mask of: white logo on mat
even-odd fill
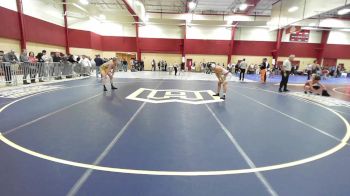
[[[38,86],[34,86],[22,87],[8,90],[2,91],[0,91],[0,97],[3,98],[18,98],[23,97],[29,95],[35,94],[40,92],[47,91],[55,90],[63,88],[63,86],[55,85],[57,86],[51,86],[53,85],[47,86],[42,85]]]
[[[219,98],[220,97],[212,96],[214,92],[210,90],[193,91],[173,89],[159,90],[153,89],[141,88],[136,91],[127,97],[125,98],[127,99],[140,101],[154,103],[162,103],[177,102],[191,104],[203,104],[208,103],[219,102],[224,101]]]

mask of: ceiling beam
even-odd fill
[[[255,6],[249,6],[246,12],[247,15],[250,15],[255,9],[257,5],[261,0],[247,0],[247,4],[250,5],[248,4],[253,5]]]
[[[136,23],[137,21],[138,23],[138,18],[136,13],[133,9],[129,4],[127,1],[128,0],[122,0],[126,7],[126,8],[133,17]]]

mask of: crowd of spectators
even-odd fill
[[[43,82],[48,78],[53,78],[59,81],[62,77],[71,78],[75,74],[79,76],[90,76],[93,70],[96,70],[96,77],[99,77],[99,67],[110,59],[104,58],[97,54],[94,59],[86,55],[66,55],[59,52],[51,52],[49,55],[45,49],[36,54],[23,49],[22,53],[17,55],[13,50],[8,52],[0,51],[0,76],[3,76],[7,84],[12,83],[14,68],[21,73],[16,75],[23,75],[23,84],[28,84],[37,82]],[[226,66],[222,64],[223,67],[227,68],[230,72],[240,76],[240,79],[244,80],[244,74],[260,74],[264,71],[266,82],[266,75],[270,77],[279,74],[280,70],[279,66],[277,64],[271,65],[268,63],[266,58],[264,58],[261,64],[252,63],[246,62],[245,59],[239,60],[235,63],[230,63]],[[307,66],[305,70],[299,70],[299,65],[292,65],[291,75],[307,75],[308,80],[312,74],[318,74],[324,79],[331,77],[341,77],[346,71],[343,65],[337,65],[326,67],[320,66],[315,59],[315,61]],[[131,59],[129,63],[126,59],[118,59],[118,70],[127,72],[130,64],[130,71],[144,71],[144,62]],[[176,69],[176,73],[179,68],[184,71],[185,63],[173,65],[168,65],[167,61],[161,60],[157,62],[153,59],[151,63],[152,67],[152,71],[171,71]],[[199,66],[196,67],[196,61],[188,68],[188,71],[198,71],[211,74],[209,67],[210,64],[222,65],[220,63],[210,62],[200,62]]]
[[[38,82],[44,82],[46,79],[51,78],[58,80],[62,79],[63,76],[67,78],[71,78],[74,74],[80,76],[90,76],[93,70],[96,70],[96,76],[100,75],[98,67],[110,59],[105,58],[101,58],[98,54],[94,59],[86,55],[66,55],[59,52],[53,52],[49,54],[46,50],[42,50],[42,51],[36,54],[32,50],[29,54],[27,50],[23,50],[21,54],[17,54],[12,50],[8,52],[0,51],[0,76],[4,77],[4,81],[8,84],[12,84],[14,75],[23,75],[23,84],[28,84]],[[127,62],[124,60],[119,63],[126,64],[126,68],[123,67],[126,72],[127,68]]]

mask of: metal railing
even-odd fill
[[[22,62],[18,63],[18,62],[11,63],[7,62],[2,62],[4,63],[0,63],[0,86],[6,85],[8,86],[13,85],[17,85],[23,82],[23,84],[48,81],[56,79],[69,78],[85,75],[91,75],[91,68],[87,67],[83,67],[80,63],[60,62],[59,63],[53,62],[42,62],[36,63]]]

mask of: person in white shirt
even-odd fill
[[[232,73],[233,66],[230,62],[227,66],[228,71],[231,73]]]
[[[281,67],[281,72],[282,78],[280,83],[279,92],[286,92],[290,91],[287,88],[288,81],[290,73],[291,73],[292,65],[292,61],[294,60],[295,56],[296,55],[290,55],[289,58],[284,61],[282,66]],[[283,87],[283,91],[282,90]]]
[[[247,68],[247,64],[244,58],[240,63],[239,66],[240,70],[240,74],[239,79],[240,81],[244,81],[245,73]]]
[[[90,63],[92,68],[95,68],[96,64],[96,63],[93,58],[92,60],[91,58]]]
[[[83,75],[88,76],[90,76],[91,65],[91,61],[90,60],[87,56],[83,55],[82,58],[81,62],[83,70]]]
[[[313,64],[309,64],[307,67],[307,80],[310,80],[311,77]]]
[[[53,59],[51,55],[48,55],[46,52],[44,55],[44,52],[42,58],[45,64],[44,65],[43,69],[44,73],[44,77],[49,77],[53,76]]]

